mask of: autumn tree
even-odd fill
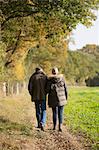
[[[1,0],[0,3],[0,10],[1,32],[2,38],[1,40],[7,45],[6,54],[7,52],[5,66],[8,67],[8,66],[15,67],[19,60],[20,59],[21,66],[24,62],[25,56],[27,56],[29,50],[36,45],[40,45],[38,46],[41,47],[41,41],[47,39],[47,42],[51,44],[52,46],[56,43],[63,41],[64,39],[67,40],[67,37],[70,33],[75,28],[77,24],[81,23],[87,26],[90,26],[92,22],[96,18],[93,12],[93,9],[98,9],[99,7],[99,1],[97,0],[74,0],[22,0]]]

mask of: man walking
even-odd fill
[[[28,90],[31,96],[32,100],[32,102],[36,103],[35,104],[36,115],[38,126],[36,127],[41,128],[42,131],[44,131],[44,127],[46,120],[46,97],[45,88],[47,80],[47,77],[43,71],[42,68],[38,67],[35,70],[35,71],[30,78],[28,86]]]

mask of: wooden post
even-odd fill
[[[7,82],[3,82],[3,95],[4,97],[7,96],[6,83]]]
[[[14,87],[12,82],[11,87],[11,94],[13,97],[14,91]]]
[[[19,95],[19,83],[17,81],[16,86],[16,94]]]

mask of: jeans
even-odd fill
[[[39,127],[39,123],[42,123],[42,126],[44,126],[46,122],[46,100],[42,100],[42,101],[40,104],[39,101],[37,101],[35,102],[36,116],[38,124]]]
[[[63,110],[64,106],[60,106],[52,108],[53,118],[53,122],[54,128],[56,126],[57,122],[57,116],[58,114],[59,125],[62,124],[63,120]]]

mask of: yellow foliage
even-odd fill
[[[51,66],[51,62],[49,61],[45,61],[41,63],[43,64],[41,65],[45,72],[48,74],[50,73]]]
[[[22,63],[20,62],[18,62],[15,66],[14,70],[15,68],[15,74],[18,80],[23,80],[25,75],[24,72],[24,67]]]

